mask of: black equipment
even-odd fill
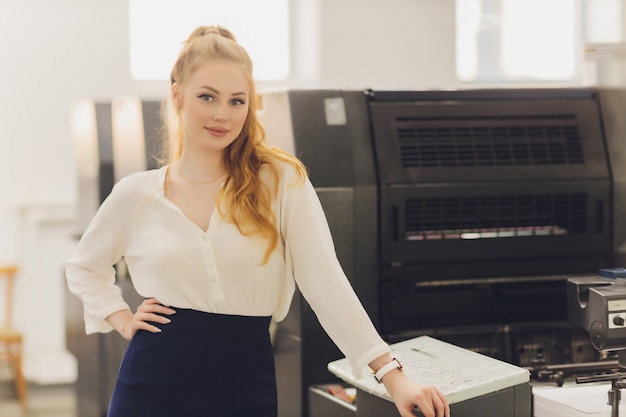
[[[577,377],[575,382],[580,383],[611,381],[611,388],[608,393],[608,402],[611,406],[611,417],[618,417],[621,394],[620,390],[626,388],[626,338],[626,270],[622,268],[600,269],[598,276],[573,278],[568,279],[567,287],[568,303],[568,314],[571,320],[589,333],[590,341],[596,350],[617,352],[618,362],[609,374],[603,374]]]
[[[540,361],[547,365],[597,361],[597,352],[590,344],[586,333],[568,321],[566,283],[570,277],[594,274],[600,269],[623,265],[626,248],[626,124],[623,111],[626,107],[626,91],[568,87],[564,89],[508,89],[449,91],[373,91],[305,90],[263,94],[261,114],[269,140],[294,153],[306,164],[329,221],[340,263],[382,336],[391,343],[425,334],[526,368]],[[334,381],[325,364],[342,356],[323,332],[307,304],[298,295],[287,319],[279,326],[276,341],[278,372],[282,414],[309,416],[309,403],[317,407],[319,397],[309,397],[310,387]]]

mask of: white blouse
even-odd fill
[[[146,298],[155,297],[165,305],[214,313],[256,316],[272,316],[275,321],[281,321],[287,315],[296,284],[316,314],[323,328],[350,362],[355,376],[360,377],[362,368],[377,357],[390,351],[389,347],[379,336],[349,283],[337,259],[330,231],[316,192],[308,179],[300,186],[295,169],[285,163],[280,163],[281,176],[277,197],[272,203],[280,234],[278,249],[272,253],[267,263],[262,264],[268,242],[257,236],[243,236],[234,225],[221,218],[216,208],[213,212],[206,232],[186,217],[180,208],[164,196],[164,183],[168,167],[133,174],[119,181],[99,209],[77,246],[67,265],[66,274],[69,287],[83,302],[87,333],[108,332],[113,329],[104,319],[112,313],[129,308],[115,282],[115,265],[123,256],[138,295]],[[264,170],[261,177],[268,181],[269,170]]]

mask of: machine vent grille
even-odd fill
[[[587,194],[571,194],[506,195],[494,196],[424,198],[407,199],[405,205],[406,224],[405,235],[406,240],[478,239],[535,236],[572,235],[587,233]]]
[[[525,166],[585,164],[580,132],[574,116],[556,116],[552,118],[544,116],[531,121],[506,118],[480,119],[454,119],[430,120],[415,118],[397,118],[397,132],[403,168]]]

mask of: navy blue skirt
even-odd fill
[[[109,408],[108,417],[207,417],[214,416],[225,417],[234,416],[277,417],[277,401],[274,357],[269,334],[270,317],[257,317],[215,314],[171,307],[177,312],[169,317],[172,322],[165,325],[155,324],[163,330],[160,334],[139,330],[127,346]]]

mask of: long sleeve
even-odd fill
[[[308,179],[303,186],[289,186],[282,203],[282,217],[281,227],[285,241],[287,262],[291,264],[295,280],[304,297],[308,301],[325,331],[350,362],[355,377],[361,377],[361,370],[375,358],[390,351],[389,346],[380,337],[350,284],[337,258],[332,238],[325,215],[313,186]]]
[[[128,304],[123,300],[120,289],[115,284],[115,271],[114,266],[121,258],[124,248],[124,239],[122,229],[118,220],[115,215],[114,201],[116,197],[115,190],[102,204],[78,244],[66,267],[66,273],[69,289],[81,299],[84,305],[84,315],[87,333],[102,332],[108,332],[113,329],[104,319],[114,312],[129,308]]]

